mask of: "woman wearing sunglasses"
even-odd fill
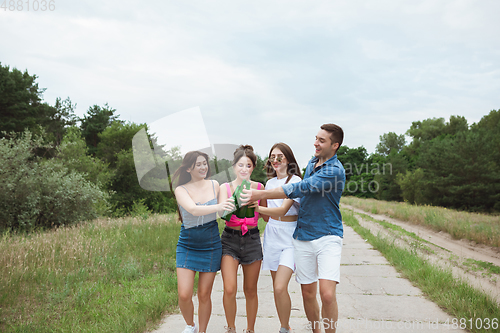
[[[300,199],[267,199],[267,207],[252,204],[255,210],[261,214],[270,216],[266,226],[264,236],[262,269],[271,271],[276,309],[281,323],[280,333],[287,333],[291,332],[289,324],[291,309],[291,300],[288,291],[288,284],[295,269],[294,256],[294,248],[292,242],[292,236],[296,227],[300,203]],[[268,179],[265,190],[276,188],[288,183],[301,182],[301,173],[291,148],[286,143],[276,143],[270,150],[269,157],[265,167]]]

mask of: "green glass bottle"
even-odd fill
[[[247,180],[243,180],[242,184],[236,187],[236,188],[232,195],[234,202],[235,207],[235,211],[231,212],[225,211],[221,218],[228,222],[233,214],[240,218],[250,218],[254,217],[255,209],[247,206],[239,206],[240,199],[240,195],[244,192],[242,192],[244,188],[250,190],[252,184]]]
[[[253,218],[255,214],[255,209],[248,206],[244,206],[246,209],[244,216],[248,218]],[[251,189],[251,184],[249,181],[245,180],[243,180],[242,184],[242,188],[249,190]]]

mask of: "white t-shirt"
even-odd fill
[[[277,177],[268,180],[265,186],[266,190],[275,188],[280,187],[285,184],[286,180],[287,180],[288,176],[279,180]],[[294,198],[294,202],[288,211],[284,216],[289,216],[298,215],[300,204],[300,198]],[[267,199],[267,206],[270,208],[274,208],[281,207],[283,203],[284,199]],[[300,182],[302,179],[296,175],[293,175],[288,183],[288,184]]]

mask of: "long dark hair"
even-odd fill
[[[235,150],[232,164],[233,166],[244,156],[249,157],[253,164],[254,169],[255,168],[257,159],[256,155],[255,155],[253,147],[250,145],[241,145]]]
[[[181,166],[177,169],[172,177],[172,183],[174,188],[181,185],[188,183],[191,179],[191,175],[187,171],[188,168],[193,168],[195,164],[198,157],[202,156],[206,159],[208,168],[207,173],[205,180],[211,176],[211,171],[209,161],[209,156],[203,152],[195,151],[190,151],[185,155],[183,160]]]
[[[188,168],[193,168],[195,164],[198,157],[203,156],[207,162],[207,168],[208,166],[207,174],[205,178],[206,179],[210,177],[211,173],[209,161],[209,156],[203,152],[195,151],[189,151],[184,157],[181,166],[177,169],[172,177],[172,182],[174,189],[178,186],[183,185],[187,183],[191,180],[191,175],[187,171]],[[177,209],[179,218],[182,223],[183,221],[179,208],[179,204],[177,204]]]
[[[264,169],[266,172],[268,179],[275,178],[277,174],[274,168],[273,168],[269,159],[274,149],[277,148],[283,153],[288,162],[287,169],[287,173],[288,177],[285,183],[289,182],[293,175],[296,175],[302,178],[301,172],[297,162],[291,149],[287,144],[281,142],[273,145],[270,150],[266,164],[264,165]]]

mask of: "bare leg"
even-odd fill
[[[210,318],[212,308],[211,295],[213,285],[216,274],[215,272],[199,272],[198,289],[198,297],[199,305],[198,309],[199,329],[200,332],[205,332]]]
[[[335,333],[338,317],[338,306],[336,298],[336,290],[337,282],[331,280],[319,279],[319,285],[320,295],[322,302],[322,316],[324,321],[328,320],[328,325],[325,325],[325,333]]]
[[[194,306],[192,301],[194,281],[195,275],[196,272],[185,268],[177,268],[177,275],[179,306],[184,319],[187,325],[194,326]]]
[[[254,330],[255,322],[258,309],[258,305],[257,284],[259,276],[261,264],[261,260],[259,260],[247,265],[242,265],[244,281],[243,279],[243,288],[245,296],[246,302],[247,326],[247,330]]]
[[[306,315],[311,324],[312,330],[313,333],[321,333],[321,325],[319,307],[316,297],[317,289],[317,282],[314,282],[310,284],[301,284],[301,288],[302,292],[304,308]]]
[[[291,300],[290,296],[288,292],[288,287],[290,279],[293,273],[293,271],[288,267],[280,265],[277,271],[271,271],[271,275],[273,280],[273,286],[275,303],[278,315],[282,327],[289,329],[289,321],[291,310]]]
[[[223,255],[221,263],[221,273],[223,281],[223,304],[227,323],[228,327],[235,328],[235,320],[237,308],[236,304],[237,282],[237,272],[239,264],[239,261],[228,255]]]

